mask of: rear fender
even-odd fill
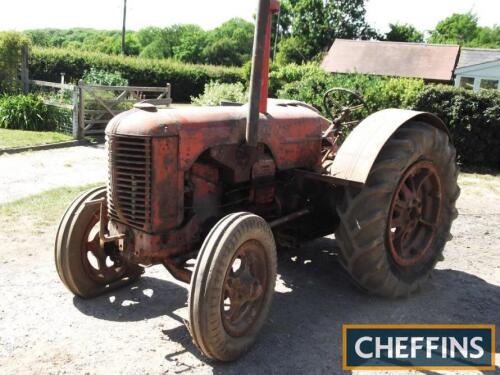
[[[449,131],[444,122],[434,115],[430,113],[407,110],[395,109],[387,109],[374,113],[361,122],[351,133],[341,146],[330,169],[330,175],[334,177],[356,183],[364,184],[373,165],[378,155],[385,144],[397,129],[409,121],[420,121],[425,122],[445,132],[450,136]]]

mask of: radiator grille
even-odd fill
[[[116,136],[112,136],[107,138],[108,146],[108,165],[109,171],[108,194],[108,210],[110,217],[120,222],[145,231],[150,231],[151,225],[151,139],[147,138]]]

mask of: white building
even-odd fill
[[[500,50],[496,49],[461,48],[460,57],[455,72],[455,86],[476,90],[483,89],[500,89]]]

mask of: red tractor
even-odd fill
[[[272,14],[280,9],[277,0],[260,0],[255,37],[249,105],[180,109],[160,109],[144,104],[112,119],[106,129],[109,158],[109,178],[107,186],[83,193],[70,205],[62,219],[56,236],[55,255],[58,274],[70,291],[83,298],[93,297],[137,280],[146,266],[163,264],[174,277],[189,284],[189,330],[197,347],[208,357],[224,361],[235,360],[249,348],[266,320],[274,291],[277,268],[276,247],[334,233],[340,247],[339,261],[360,288],[377,295],[392,297],[406,296],[418,290],[442,256],[443,249],[450,236],[451,225],[457,214],[455,203],[459,193],[455,152],[446,125],[432,114],[406,110],[390,109],[375,113],[363,120],[338,147],[342,126],[351,113],[364,103],[356,94],[347,92],[351,105],[337,107],[330,122],[311,106],[297,101],[267,100],[271,22]]]

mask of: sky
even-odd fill
[[[0,30],[19,30],[39,28],[61,28],[84,27],[100,29],[121,29],[123,0],[0,0]],[[166,26],[177,23],[195,23],[206,29],[211,29],[233,17],[241,17],[251,21],[257,4],[257,0],[128,0],[128,28],[135,30],[148,26]],[[466,12],[471,10],[479,16],[480,24],[486,26],[500,24],[500,0],[367,0],[367,21],[380,31],[387,31],[389,23],[401,22],[414,24],[419,30],[432,30],[437,22],[456,12]]]

